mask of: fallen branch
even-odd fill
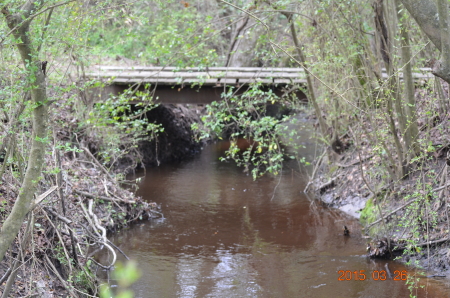
[[[412,203],[418,200],[420,198],[416,198],[409,201],[403,205],[397,208],[391,212],[385,215],[377,220],[373,222],[365,228],[367,229],[380,222],[386,218],[394,214],[400,210],[406,207]]]
[[[369,155],[371,156],[368,156],[360,160],[357,160],[351,163],[345,165],[338,163],[336,163],[336,165],[342,168],[345,168],[350,167],[355,165],[359,165],[357,164],[362,163],[366,161],[367,160],[371,159],[374,155]]]
[[[129,204],[133,204],[137,202],[133,200],[130,200],[116,199],[98,195],[93,195],[89,193],[82,191],[74,189],[73,191],[78,194],[89,198],[95,199],[99,199],[107,201],[117,202],[117,201]]]
[[[73,221],[67,218],[60,215],[51,209],[52,208],[47,207],[43,207],[44,210],[52,215],[63,222],[68,225],[71,225]]]
[[[44,213],[49,223],[50,223],[57,235],[60,243],[63,249],[64,253],[66,257],[67,262],[69,269],[69,274],[72,275],[73,269],[70,257],[65,245],[64,241],[59,231],[56,227],[52,220],[50,218],[47,213]]]
[[[53,186],[45,192],[37,197],[35,201],[33,202],[31,208],[30,206],[30,210],[32,210],[39,204],[48,196],[59,187],[57,186]]]
[[[434,244],[444,243],[442,242],[450,241],[450,238],[446,238],[444,239],[436,240],[432,241],[428,241],[423,243],[420,243],[414,246],[418,247],[422,247]]]
[[[450,183],[447,183],[447,184],[432,190],[432,192],[440,191],[441,190],[445,188],[450,186]]]
[[[116,249],[128,260],[130,260],[130,258],[118,247],[112,242],[109,240],[108,239],[108,243]]]

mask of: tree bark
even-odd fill
[[[34,50],[29,36],[31,20],[28,18],[44,3],[39,1],[28,1],[14,14],[10,13],[6,5],[0,10],[6,19],[7,25],[11,29],[16,40],[16,45],[28,75],[28,81],[31,86],[31,96],[34,107],[32,115],[33,138],[29,155],[27,168],[18,197],[11,212],[5,221],[0,231],[0,261],[2,261],[7,251],[17,235],[25,217],[29,210],[39,181],[44,160],[47,132],[47,125],[48,111],[46,91],[46,79],[41,67],[41,63],[37,58],[36,52]]]
[[[435,64],[433,68],[433,72],[436,76],[440,77],[448,82],[448,79],[450,79],[450,39],[448,21],[448,16],[449,12],[448,7],[448,0],[438,0],[438,8],[440,31],[441,41],[441,45],[440,49],[441,53],[441,58],[440,63]]]
[[[414,18],[421,29],[430,39],[433,44],[439,49],[441,49],[441,38],[439,20],[438,15],[438,11],[434,1],[430,0],[401,0],[401,1],[410,14]]]
[[[423,32],[429,37],[431,41],[441,52],[441,60],[433,65],[433,74],[441,78],[450,84],[450,39],[448,25],[448,2],[445,0],[437,0],[438,5],[437,6],[433,0],[401,0],[403,4],[411,15],[416,21]]]

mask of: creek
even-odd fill
[[[303,194],[307,179],[295,161],[285,162],[281,176],[266,176],[255,181],[232,163],[220,162],[226,142],[221,142],[206,147],[200,155],[190,161],[151,168],[134,176],[142,177],[137,194],[147,200],[161,204],[165,219],[160,218],[142,221],[113,235],[110,239],[132,259],[137,261],[142,274],[141,278],[132,288],[137,297],[360,297],[410,297],[410,293],[402,278],[415,272],[396,262],[371,260],[366,257],[366,240],[362,237],[358,220],[336,209],[328,208]],[[448,297],[450,292],[443,284],[432,279],[421,279],[424,288],[413,292],[419,297]],[[316,147],[306,131],[302,139],[305,146],[301,154],[311,160]],[[397,280],[385,278],[384,273],[386,262]],[[350,236],[343,236],[344,224],[350,231]],[[107,255],[100,255],[100,259],[105,259]]]

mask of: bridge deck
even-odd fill
[[[250,67],[246,68],[238,67],[212,67],[200,69],[198,68],[187,68],[181,69],[173,67],[151,67],[135,66],[131,67],[115,66],[98,66],[96,71],[85,74],[90,78],[106,79],[113,84],[123,84],[148,83],[162,85],[184,85],[201,84],[205,86],[239,85],[256,82],[260,82],[263,84],[306,84],[304,68],[264,68]]]
[[[130,67],[118,66],[96,66],[86,76],[87,78],[105,81],[108,86],[101,90],[100,94],[94,95],[95,100],[107,99],[110,93],[117,94],[121,93],[131,85],[138,83],[149,83],[156,87],[154,96],[158,102],[167,103],[209,103],[215,100],[221,100],[226,86],[241,86],[254,82],[260,82],[267,88],[274,88],[276,94],[282,96],[281,86],[295,84],[306,85],[306,75],[303,68],[269,68],[247,67],[230,67],[188,68],[181,69],[173,67],[156,67],[134,66]],[[434,77],[429,68],[423,68],[413,73],[414,79],[420,83]],[[301,90],[296,90],[295,93],[298,99],[305,99],[306,95]],[[198,92],[197,88],[187,88],[185,87],[202,84],[202,92]],[[381,77],[388,78],[387,74],[383,72]],[[179,86],[175,90],[172,86]],[[403,73],[399,73],[400,79]]]
[[[134,66],[127,67],[121,66],[96,66],[95,71],[85,74],[89,78],[108,80],[112,84],[119,84],[127,85],[137,83],[148,83],[162,85],[184,85],[201,84],[205,86],[240,85],[256,82],[260,82],[265,85],[274,84],[306,84],[306,78],[304,68],[270,68],[248,67],[220,67],[198,68],[187,68],[181,69],[174,67],[156,67]],[[426,80],[434,77],[430,68],[421,68],[418,72],[414,72],[413,76],[415,80]],[[382,77],[387,79],[387,74],[383,70]],[[402,78],[402,72],[399,77]]]

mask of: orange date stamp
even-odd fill
[[[392,276],[389,278],[389,273],[385,270],[375,270],[371,272],[366,273],[366,270],[358,270],[354,271],[348,270],[339,270],[338,273],[339,274],[338,281],[348,281],[353,280],[362,281],[370,279],[378,281],[384,281],[390,279],[397,281],[406,281],[408,277],[406,270],[395,270]]]

